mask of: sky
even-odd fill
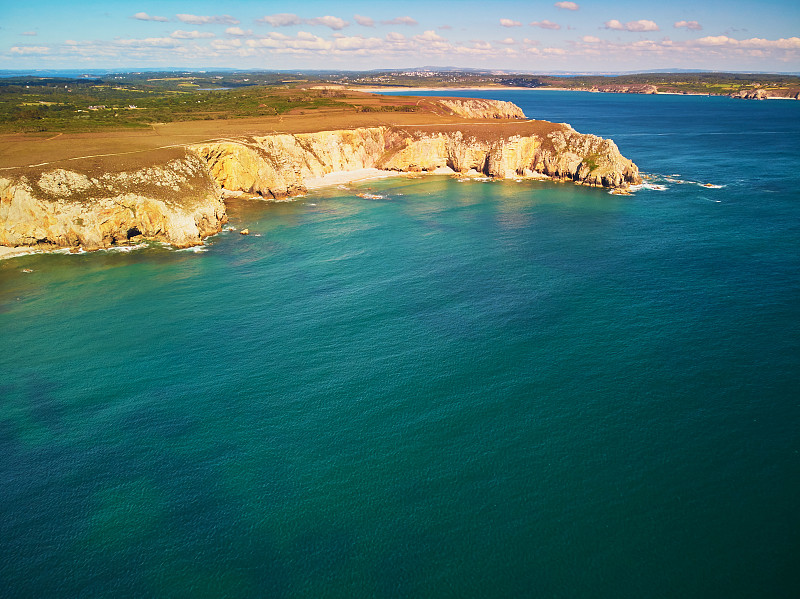
[[[610,1],[406,0],[399,2],[309,0],[294,2],[231,0],[159,1],[124,1],[16,0],[0,6],[0,69],[120,69],[151,68],[323,69],[344,70],[395,69],[429,66],[554,72],[558,71],[611,72],[676,68],[739,71],[800,72],[800,2],[796,0],[660,0]]]

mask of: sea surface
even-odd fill
[[[156,245],[125,251],[25,256],[0,262],[0,594],[4,597],[564,597],[798,597],[800,589],[800,102],[544,91],[463,92],[514,101],[531,117],[570,123],[579,131],[610,137],[651,179],[632,196],[612,196],[603,190],[546,182],[464,182],[445,177],[398,178],[317,192],[292,202],[232,202],[229,225],[252,234],[224,231],[198,251],[177,251]]]

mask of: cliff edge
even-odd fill
[[[464,99],[438,99],[429,120],[445,121],[437,124],[367,126],[309,133],[253,134],[192,144],[173,144],[154,150],[130,151],[61,159],[52,163],[23,167],[5,167],[0,180],[0,245],[18,246],[102,248],[146,239],[166,242],[180,248],[200,244],[205,237],[220,231],[226,219],[223,191],[244,192],[266,198],[283,198],[303,194],[311,181],[332,173],[373,169],[406,172],[429,172],[480,173],[493,178],[550,178],[588,185],[621,188],[641,181],[636,165],[621,155],[613,141],[577,132],[568,125],[526,120],[520,109],[510,102]],[[476,120],[455,120],[452,115],[462,115]]]
[[[226,216],[219,188],[201,161],[195,155],[187,154],[161,165],[130,171],[94,173],[63,168],[49,169],[28,169],[22,174],[0,177],[0,244],[9,246],[80,247],[91,250],[143,239],[164,241],[180,248],[200,244],[203,238],[220,230]]]
[[[358,170],[368,168],[406,172],[429,172],[446,167],[457,173],[477,172],[493,178],[550,178],[573,181],[580,184],[613,188],[641,182],[637,166],[621,154],[613,141],[577,132],[569,126],[538,121],[505,125],[440,126],[408,128],[376,127],[302,134],[280,134],[198,144],[188,147],[206,163],[211,174],[222,189],[256,194],[266,198],[285,198],[305,192],[307,182],[335,172]]]

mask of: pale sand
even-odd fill
[[[0,246],[0,260],[36,253],[41,250],[36,249],[38,248],[24,246],[20,247],[12,247]]]
[[[409,173],[394,171],[381,170],[376,168],[364,168],[351,171],[338,171],[327,174],[322,177],[312,178],[306,179],[304,183],[307,189],[318,189],[324,187],[352,183],[369,180],[408,175]]]

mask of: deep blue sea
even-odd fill
[[[10,598],[47,597],[486,597],[733,598],[800,597],[800,102],[541,91],[462,93],[513,100],[531,117],[570,123],[579,131],[611,137],[655,184],[628,197],[573,185],[536,182],[460,182],[446,177],[398,178],[318,192],[290,203],[232,202],[230,225],[251,231],[219,233],[199,252],[150,247],[127,252],[29,256],[0,261],[0,595]]]

